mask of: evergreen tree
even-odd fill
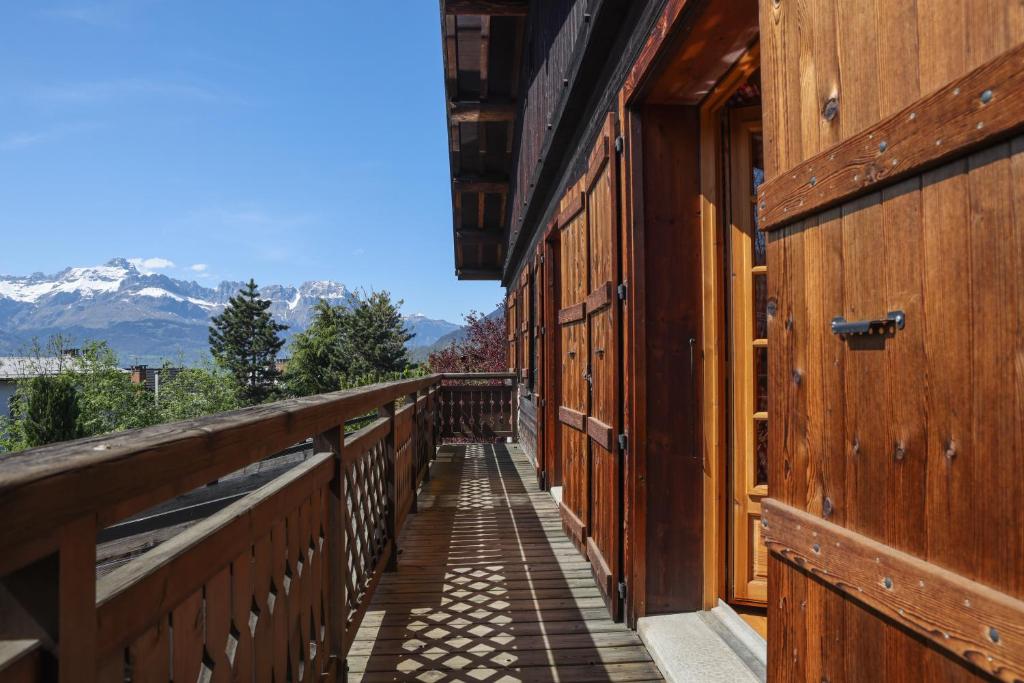
[[[63,377],[55,376],[41,376],[29,380],[23,414],[24,446],[29,448],[78,438],[80,434],[78,422],[80,411],[78,399],[78,393],[73,385]]]
[[[345,348],[344,365],[349,376],[381,374],[400,372],[408,368],[410,363],[405,344],[415,336],[406,330],[399,311],[402,301],[392,302],[390,294],[385,292],[374,292],[360,301],[347,317],[344,336]]]
[[[304,396],[335,391],[341,388],[341,377],[346,374],[345,355],[345,332],[351,314],[343,306],[334,306],[322,299],[315,306],[313,319],[309,328],[303,332],[296,334],[291,343],[291,356],[286,369],[284,380],[290,395]]]
[[[273,320],[269,310],[271,302],[261,298],[255,281],[251,279],[237,296],[231,298],[223,313],[213,318],[209,333],[209,344],[213,357],[232,374],[238,387],[239,396],[243,403],[252,405],[264,402],[276,392],[275,382],[280,374],[276,367],[277,355],[284,343],[278,333],[288,328]]]

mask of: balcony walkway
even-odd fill
[[[635,633],[610,620],[587,563],[563,534],[557,507],[549,495],[536,489],[532,466],[517,445],[442,446],[419,499],[419,514],[410,515],[400,538],[399,570],[383,576],[348,657],[351,681],[634,681],[661,680],[661,675]]]

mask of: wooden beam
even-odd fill
[[[455,192],[460,193],[478,193],[503,194],[508,192],[509,183],[505,180],[489,180],[480,178],[468,177],[457,178],[453,178],[453,187]]]
[[[866,605],[952,656],[969,662],[996,678],[1007,681],[1024,679],[1024,602],[931,563],[772,499],[765,499],[762,504],[762,538],[772,553],[852,599]]]
[[[504,235],[499,231],[495,231],[482,229],[480,230],[461,230],[456,232],[456,239],[465,246],[478,245],[491,245],[503,243]]]
[[[445,13],[451,15],[513,16],[524,16],[528,13],[529,0],[445,0]]]
[[[489,54],[491,23],[491,19],[488,15],[481,19],[480,48],[480,65],[479,69],[480,77],[480,98],[485,100],[488,96]]]
[[[501,280],[501,272],[500,268],[496,267],[492,269],[457,269],[456,274],[459,280]]]
[[[457,101],[450,104],[450,118],[451,122],[463,123],[506,122],[514,120],[516,112],[516,103],[496,103],[465,101]]]
[[[876,124],[765,182],[758,190],[759,222],[761,230],[772,230],[923,171],[1015,134],[1024,127],[1024,44],[1021,44]]]

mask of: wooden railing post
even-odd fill
[[[398,493],[396,460],[397,454],[395,437],[397,424],[395,419],[396,411],[395,402],[391,401],[378,408],[378,416],[389,419],[389,431],[384,441],[384,447],[386,463],[387,497],[387,507],[386,530],[392,547],[385,571],[392,572],[397,570],[398,562],[398,531],[397,527]]]
[[[344,426],[338,426],[315,436],[313,444],[314,453],[328,452],[334,455],[334,472],[330,485],[330,497],[328,503],[327,551],[330,593],[330,599],[327,608],[329,647],[329,655],[334,661],[335,673],[339,679],[345,677],[347,670],[344,649],[348,611],[347,581],[348,557],[347,541],[348,509],[346,502],[347,493],[342,454],[344,443]]]

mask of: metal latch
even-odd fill
[[[628,448],[628,435],[625,433],[620,433],[618,436],[618,440],[619,450],[625,452]]]
[[[625,581],[619,581],[617,585],[619,598],[622,600],[626,600],[627,591],[627,587]]]
[[[618,299],[622,301],[626,300],[628,292],[628,288],[626,283],[622,283],[617,286],[617,291]]]
[[[615,149],[617,153],[622,153],[624,148],[624,138],[621,136],[617,136],[615,140]]]
[[[831,323],[831,331],[835,334],[841,336],[874,334],[879,335],[891,335],[905,327],[905,315],[903,311],[889,311],[884,319],[879,319],[855,321],[848,321],[840,316],[833,319]]]

